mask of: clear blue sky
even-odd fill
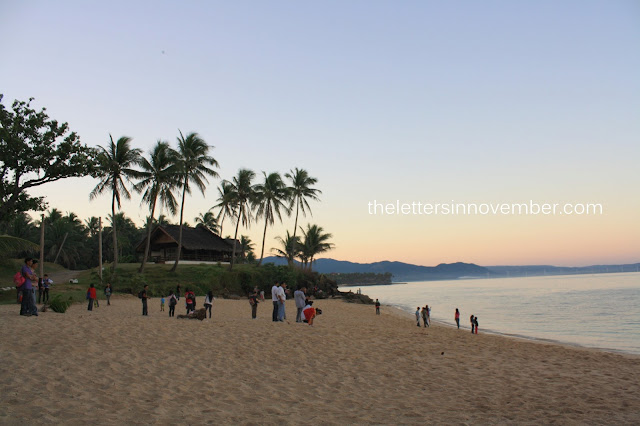
[[[88,145],[107,144],[108,134],[133,136],[134,145],[148,151],[159,138],[175,143],[178,130],[197,132],[214,147],[221,177],[229,179],[241,167],[283,173],[296,166],[318,178],[323,201],[313,205],[313,221],[332,233],[337,247],[329,256],[354,261],[398,260],[427,265],[460,260],[482,264],[575,264],[633,262],[640,261],[640,171],[640,4],[636,1],[551,1],[529,2],[486,1],[212,2],[60,2],[0,0],[0,87],[5,103],[34,96],[36,107],[46,107],[53,118],[68,122]],[[591,217],[475,216],[370,216],[366,204],[372,201],[472,202],[602,202],[605,214]],[[110,200],[105,196],[89,203],[88,194],[96,182],[88,178],[44,186],[33,194],[47,194],[51,206],[86,217],[109,214]],[[189,220],[215,204],[217,180],[213,180],[204,197],[197,193],[189,200],[185,217]],[[147,214],[136,195],[123,209],[140,225]],[[268,230],[267,249],[275,245],[273,238],[294,226],[290,218],[284,225]],[[260,245],[262,225],[242,231]]]

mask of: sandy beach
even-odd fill
[[[640,357],[481,334],[435,324],[429,329],[417,328],[410,315],[383,306],[381,315],[375,316],[373,306],[347,304],[340,300],[316,301],[323,312],[313,327],[296,323],[294,301],[287,301],[288,324],[271,322],[271,301],[259,304],[257,319],[251,320],[248,301],[216,299],[212,318],[203,321],[168,318],[168,312],[159,312],[159,299],[150,300],[150,317],[141,317],[141,303],[136,297],[119,296],[88,313],[84,304],[75,304],[64,314],[46,312],[37,317],[19,317],[19,305],[0,305],[0,424],[62,423],[67,424],[307,424],[487,424],[492,423],[543,424],[640,424]],[[185,313],[181,301],[175,311]]]

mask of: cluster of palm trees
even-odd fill
[[[209,153],[211,147],[196,133],[189,133],[186,137],[180,132],[175,150],[166,141],[158,141],[145,159],[140,149],[131,147],[131,138],[123,136],[116,141],[110,136],[110,142],[106,147],[98,146],[96,175],[100,180],[89,196],[91,200],[104,193],[111,193],[111,217],[116,217],[116,208],[121,209],[121,198],[131,199],[129,188],[142,194],[142,203],[147,204],[150,212],[147,223],[145,250],[139,272],[143,272],[149,251],[150,237],[156,209],[158,203],[173,215],[179,208],[174,192],[181,191],[178,251],[172,271],[178,266],[182,244],[185,198],[195,186],[203,195],[208,183],[207,177],[219,177],[215,169],[219,164]],[[279,256],[282,252],[292,266],[296,257],[300,258],[302,264],[310,269],[315,255],[334,247],[327,241],[332,235],[323,233],[322,227],[310,225],[303,231],[304,239],[296,236],[300,211],[305,217],[310,210],[309,201],[318,200],[321,191],[313,187],[317,182],[306,170],[297,168],[284,175],[291,182],[288,187],[279,173],[263,173],[263,181],[254,184],[255,172],[243,168],[230,180],[223,180],[218,188],[219,196],[216,205],[196,218],[196,223],[201,223],[220,235],[227,216],[235,225],[233,252],[230,268],[232,270],[239,248],[237,242],[240,226],[248,228],[255,220],[264,219],[264,229],[259,265],[264,257],[264,250],[267,228],[278,220],[282,222],[283,213],[289,216],[295,211],[294,235],[279,240],[291,244],[275,251]],[[114,220],[112,226],[114,257],[113,270],[117,267],[118,252],[117,225]],[[249,246],[250,241],[243,241]]]

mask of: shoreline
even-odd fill
[[[549,344],[574,348],[597,351],[605,353],[610,353],[640,358],[640,353],[610,348],[590,346],[582,345],[578,343],[557,340],[517,334],[506,333],[489,329],[483,329],[483,333],[507,338],[536,343]],[[391,308],[407,315],[409,319],[415,320],[414,314],[396,305],[382,305]],[[453,329],[458,329],[455,325],[446,321],[433,319],[432,322]],[[459,329],[470,332],[470,328],[465,325]]]
[[[313,303],[324,311],[311,326],[295,323],[295,307],[292,300],[287,301],[288,322],[272,323],[269,299],[258,306],[258,318],[252,321],[247,300],[215,299],[212,318],[203,321],[168,318],[168,311],[160,312],[158,298],[149,300],[149,317],[141,316],[141,302],[133,296],[114,299],[89,313],[84,303],[72,305],[64,315],[46,311],[38,317],[19,317],[17,305],[0,305],[0,358],[0,424],[86,423],[88,411],[95,424],[203,423],[230,424],[259,424],[315,422],[325,424],[404,424],[445,423],[449,424],[596,423],[637,424],[640,420],[640,357],[483,333],[476,335],[439,324],[418,329],[405,311],[385,304],[377,316],[373,305],[347,303],[338,299],[321,299]],[[28,411],[21,396],[27,393],[45,396],[30,400]],[[181,302],[175,315],[185,313]]]

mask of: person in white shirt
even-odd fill
[[[278,292],[278,321],[283,322],[286,317],[285,309],[286,293],[285,294],[286,288],[286,283],[282,282],[280,286]]]
[[[278,321],[279,305],[278,306],[279,299],[278,295],[280,287],[280,286],[279,282],[276,282],[273,286],[271,290],[273,306],[272,321]]]
[[[302,287],[294,292],[294,298],[297,310],[296,322],[302,322],[301,314],[306,304],[306,296],[305,294],[306,288]]]

